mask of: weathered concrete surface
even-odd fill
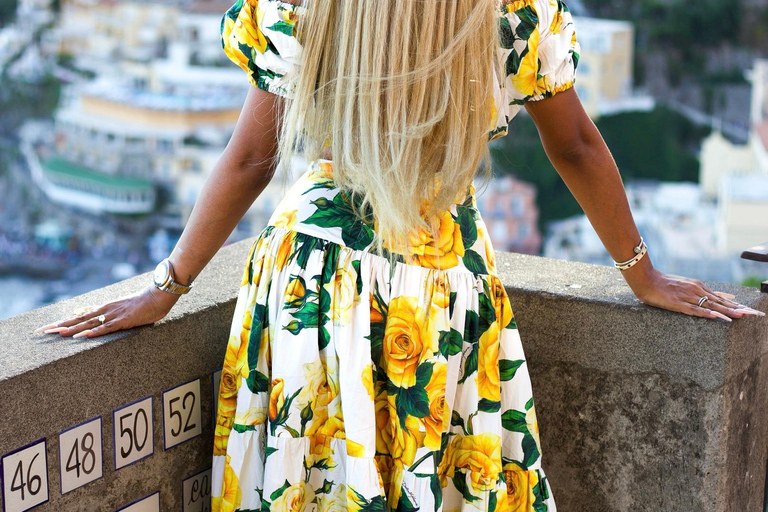
[[[510,297],[530,367],[543,445],[544,463],[560,511],[762,511],[768,446],[768,317],[747,317],[730,323],[673,313],[644,305],[638,301],[617,270],[607,267],[567,262],[516,254],[499,254],[496,262]],[[754,289],[707,281],[708,288],[735,293],[737,301],[768,312],[768,297]]]
[[[140,290],[152,281],[148,273],[96,291],[29,312],[0,322],[0,455],[43,437],[47,437],[50,502],[35,510],[68,511],[112,511],[159,489],[162,511],[180,511],[181,480],[210,467],[212,448],[211,373],[222,365],[237,292],[251,240],[224,247],[197,279],[194,292],[182,297],[168,316],[156,324],[97,338],[64,338],[56,334],[31,334],[35,328],[64,317],[78,307],[99,304]],[[58,432],[99,415],[103,418],[104,478],[64,495],[60,495]],[[154,395],[154,455],[125,468],[114,471],[112,410],[147,395]],[[165,451],[163,447],[161,391],[199,377],[201,382],[203,432],[201,436]]]
[[[739,319],[731,324],[668,312],[639,303],[616,269],[520,255],[498,254],[497,261],[517,319],[531,371],[544,453],[544,464],[561,512],[643,511],[761,511],[768,437],[768,317]],[[42,437],[47,437],[51,502],[35,510],[68,511],[112,511],[159,489],[163,511],[179,511],[182,480],[210,466],[211,442],[211,371],[221,367],[238,287],[251,239],[222,249],[198,279],[195,292],[183,297],[168,317],[157,324],[90,340],[31,333],[36,327],[65,316],[79,306],[99,303],[137,291],[151,282],[148,274],[0,322],[0,455]],[[104,478],[63,496],[59,493],[58,432],[99,415],[103,416]],[[154,395],[154,455],[124,469],[114,472],[112,409],[148,395]],[[203,429],[202,436],[164,452],[162,445],[161,391],[196,378],[201,378]],[[708,283],[711,287],[735,293],[739,301],[766,312],[768,298],[748,288]]]

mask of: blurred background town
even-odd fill
[[[173,249],[205,180],[229,139],[249,86],[242,71],[223,55],[219,33],[221,17],[234,0],[0,0],[0,319],[150,270]],[[578,94],[606,140],[621,171],[634,215],[658,269],[686,276],[755,286],[768,276],[768,269],[738,258],[741,251],[768,240],[768,59],[768,0],[570,0],[582,52],[576,79]],[[492,143],[496,179],[477,199],[496,249],[610,265],[612,260],[546,156],[531,119],[523,112],[512,122],[511,135]],[[254,236],[261,230],[285,191],[279,180],[274,180],[239,223],[228,243]]]

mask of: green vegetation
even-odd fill
[[[0,27],[3,27],[10,23],[14,20],[17,7],[17,0],[2,0],[0,3]]]
[[[709,129],[695,126],[679,114],[666,108],[659,107],[649,113],[635,112],[602,117],[596,123],[615,159],[625,183],[633,178],[657,179],[663,181],[698,181],[698,159],[694,155],[703,138],[709,134]],[[536,185],[538,190],[537,203],[540,210],[540,229],[548,221],[561,219],[583,212],[549,161],[543,149],[534,122],[526,115],[519,115],[511,122],[509,135],[493,143],[491,148],[496,174],[510,174]]]
[[[760,289],[761,283],[765,279],[755,276],[751,276],[746,278],[739,284],[742,286],[755,288]]]

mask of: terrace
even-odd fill
[[[768,458],[768,317],[749,317],[729,323],[677,314],[640,304],[614,268],[501,252],[496,259],[515,314],[529,362],[547,471],[560,511],[672,510],[677,511],[763,511],[766,499],[766,462]],[[141,510],[201,511],[211,463],[213,372],[221,368],[239,282],[251,239],[224,247],[198,278],[195,292],[182,298],[167,318],[156,324],[95,339],[76,339],[31,333],[36,327],[63,317],[78,307],[96,304],[136,291],[151,281],[146,274],[0,322],[0,456],[29,445],[26,460],[17,452],[4,460],[5,511],[12,511],[48,499],[40,510],[115,510],[144,497],[156,507]],[[191,406],[189,417],[199,420],[200,427],[187,442],[175,435],[168,399],[182,383],[196,393],[198,409]],[[96,454],[89,473],[73,477],[75,464],[86,470],[86,445],[82,445],[78,460],[73,459],[72,435],[85,430],[67,430],[95,418],[92,443]],[[735,294],[737,301],[768,312],[768,295],[756,289],[709,282],[707,286]],[[148,397],[148,431],[134,425],[114,425],[124,406]],[[128,459],[119,454],[131,448],[131,435],[142,457],[118,470]],[[20,488],[26,490],[24,505],[19,505]],[[103,477],[97,479],[100,461]]]

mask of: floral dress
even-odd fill
[[[241,281],[220,382],[213,456],[212,510],[216,512],[251,511],[390,511],[481,512],[556,511],[555,501],[542,466],[541,447],[528,369],[514,315],[495,267],[493,250],[471,186],[440,219],[438,236],[417,230],[389,259],[373,252],[374,224],[356,214],[349,196],[335,184],[331,160],[312,161],[274,212],[270,222],[250,247]],[[569,10],[561,0],[516,0],[500,8],[500,56],[506,64],[506,76],[497,79],[495,138],[505,134],[507,124],[526,102],[545,98],[573,86],[579,48]],[[222,41],[226,54],[248,73],[251,84],[280,96],[289,94],[283,77],[297,70],[301,52],[293,31],[302,9],[278,0],[238,0],[222,17]]]

